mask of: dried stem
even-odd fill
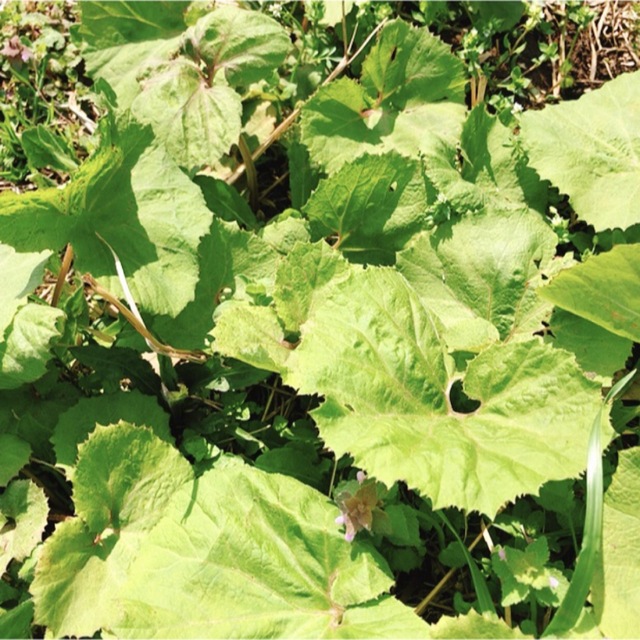
[[[65,280],[68,274],[74,258],[74,252],[71,244],[69,243],[66,247],[61,266],[52,296],[51,307],[57,307]]]
[[[253,153],[251,157],[253,162],[263,155],[267,149],[283,135],[296,120],[302,108],[298,107],[291,112],[291,114],[281,122],[271,134]],[[352,56],[348,57],[343,57],[322,84],[324,86],[330,83],[338,76],[357,58],[385,24],[389,21],[384,18],[369,35],[364,42]],[[225,180],[229,185],[233,184],[244,174],[247,169],[245,161],[234,170],[234,172]]]

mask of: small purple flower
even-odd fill
[[[4,56],[13,64],[25,63],[33,57],[33,54],[31,50],[21,42],[19,36],[15,35],[4,43],[4,47],[0,51],[0,55]]]
[[[506,559],[506,551],[504,548],[500,548],[498,551],[498,557],[501,559],[499,560],[505,561]]]
[[[346,523],[345,518],[346,517],[342,514],[335,518],[335,523],[339,525],[343,525]]]
[[[363,471],[358,471],[356,475],[357,480],[359,484],[362,484],[366,479],[366,473]]]
[[[559,580],[556,578],[552,576],[550,576],[549,579],[549,584],[552,589],[556,589],[559,585]]]

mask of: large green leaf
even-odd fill
[[[78,30],[85,47],[83,54],[89,74],[95,79],[102,78],[112,86],[118,98],[118,107],[122,110],[127,109],[139,91],[138,76],[146,69],[169,59],[179,48],[179,35],[185,28],[183,13],[188,5],[174,2],[89,2],[80,5],[82,16]]]
[[[153,138],[149,129],[133,123],[125,127],[112,141],[110,126],[103,126],[103,135],[100,148],[80,169],[71,182],[63,189],[46,189],[19,195],[6,193],[0,199],[0,240],[22,251],[58,250],[67,242],[71,242],[76,253],[75,267],[80,273],[89,272],[105,286],[118,293],[121,289],[115,273],[114,257],[96,234],[106,239],[120,257],[133,294],[142,307],[152,312],[176,316],[193,297],[198,275],[198,245],[211,224],[212,215],[205,205],[201,192],[178,168],[161,147],[150,146]]]
[[[0,295],[0,389],[10,389],[15,388],[26,382],[32,382],[44,374],[51,342],[61,335],[61,326],[57,326],[63,315],[62,311],[42,305],[31,304],[25,305],[27,298],[42,280],[44,265],[50,254],[49,250],[35,253],[18,253],[10,246],[0,243],[0,265],[5,279]]]
[[[392,149],[409,156],[420,153],[431,155],[437,152],[442,143],[456,144],[464,115],[464,75],[462,63],[451,54],[447,46],[425,29],[416,29],[397,19],[387,24],[381,32],[378,41],[363,64],[361,83],[345,78],[325,86],[303,107],[301,125],[302,140],[309,149],[312,160],[331,173],[347,161],[366,153],[379,153]]]
[[[313,306],[322,299],[325,286],[348,274],[348,265],[341,255],[324,242],[311,244],[301,242],[296,244],[291,252],[279,265],[276,275],[274,295],[277,302],[278,315],[282,320],[287,331],[298,332],[302,324],[306,321]]]
[[[412,236],[426,226],[427,196],[422,168],[419,162],[410,161],[394,152],[378,156],[364,155],[352,162],[344,164],[334,175],[323,181],[309,199],[303,210],[311,222],[312,238],[316,238],[337,235],[336,245],[347,255],[356,260],[391,264],[395,258],[395,251],[400,250]]]
[[[356,542],[353,547],[345,541],[334,521],[339,511],[323,495],[293,479],[236,464],[216,468],[176,494],[172,508],[149,536],[131,569],[131,578],[121,593],[125,619],[112,630],[121,637],[235,638],[240,637],[394,637],[401,628],[403,637],[426,637],[427,627],[412,611],[383,594],[393,583],[387,567],[379,555],[364,543]]]
[[[602,590],[603,604],[599,626],[606,637],[622,638],[635,636],[638,631],[637,612],[640,607],[640,448],[636,447],[619,453],[619,464],[612,482],[605,495],[603,531],[604,538],[603,547],[604,586]]]
[[[468,614],[455,617],[443,616],[437,624],[430,626],[430,637],[441,639],[473,638],[502,639],[522,639],[531,637],[522,633],[517,627],[511,628],[502,620],[496,616],[488,614],[480,615],[472,608]]]
[[[610,385],[613,374],[624,368],[625,362],[629,356],[633,345],[632,341],[610,332],[597,324],[558,308],[554,312],[549,322],[549,328],[552,334],[553,344],[557,347],[573,352],[582,369],[590,375],[598,375],[604,384]]]
[[[502,339],[530,339],[532,333],[542,328],[541,321],[550,314],[550,305],[541,304],[536,295],[536,288],[540,283],[540,267],[548,265],[555,252],[555,235],[536,213],[525,210],[517,210],[510,212],[488,212],[482,215],[469,215],[440,225],[433,233],[419,235],[398,258],[398,268],[418,294],[425,305],[438,316],[447,331],[445,338],[453,349],[476,351],[496,338],[495,328]]]
[[[46,625],[52,635],[91,635],[103,627],[110,627],[119,619],[121,609],[117,599],[130,566],[146,533],[161,519],[168,503],[180,486],[192,478],[191,467],[174,448],[159,439],[149,430],[121,423],[110,427],[97,427],[80,450],[74,481],[74,498],[78,517],[63,522],[46,542],[39,560],[31,590],[34,597],[36,623]]]
[[[5,330],[2,342],[0,342],[0,389],[14,389],[25,383],[34,381],[41,377],[46,371],[46,363],[50,358],[49,347],[54,340],[62,335],[62,321],[64,314],[61,310],[44,305],[34,304],[27,304],[16,313],[11,324]]]
[[[586,262],[562,271],[546,287],[539,289],[539,294],[545,299],[618,335],[636,342],[640,342],[640,243],[630,245],[617,245],[609,252],[589,258]]]
[[[241,10],[237,7],[221,5],[199,20],[187,35],[200,56],[210,68],[210,75],[214,76],[220,69],[224,70],[225,79],[233,86],[245,86],[266,78],[282,63],[292,43],[285,31],[275,20],[260,12]]]
[[[45,251],[38,253],[18,253],[10,246],[0,244],[0,269],[4,275],[3,286],[0,290],[0,331],[4,331],[13,319],[15,313],[26,300],[27,296],[32,293],[43,277],[44,264],[52,253]]]
[[[220,6],[207,13],[184,36],[187,51],[192,57],[179,56],[155,66],[148,66],[139,72],[140,93],[131,103],[132,113],[143,122],[151,124],[157,137],[162,140],[174,160],[190,172],[216,164],[237,140],[241,131],[242,98],[235,88],[265,79],[283,62],[290,45],[288,35],[277,22],[262,13],[242,10],[231,6]],[[203,62],[207,65],[205,71],[201,67]],[[218,74],[219,69],[224,69],[224,74]]]
[[[575,477],[583,470],[592,417],[599,407],[598,386],[584,379],[570,354],[531,341],[490,347],[471,362],[464,377],[464,391],[480,405],[470,413],[457,412],[448,394],[456,377],[439,325],[403,277],[389,269],[371,268],[356,272],[326,292],[324,301],[302,328],[302,341],[286,360],[285,382],[305,393],[321,393],[328,399],[314,414],[324,441],[338,456],[350,452],[358,465],[389,485],[401,479],[432,499],[435,508],[453,505],[494,515],[502,503],[522,493],[534,493],[547,480]]]
[[[277,253],[264,240],[252,233],[241,230],[235,223],[226,223],[214,217],[208,234],[203,237],[198,250],[200,278],[196,286],[193,300],[174,318],[165,316],[156,316],[150,324],[161,338],[174,346],[184,348],[201,349],[205,348],[205,338],[214,326],[213,315],[224,289],[235,290],[242,282],[269,283],[273,281]]]
[[[596,231],[617,227],[625,228],[640,222],[640,82],[640,73],[623,74],[595,91],[585,94],[578,100],[548,107],[541,111],[529,111],[522,116],[522,141],[529,154],[532,165],[542,177],[549,180],[570,197],[572,205],[579,217],[595,227]]]
[[[29,460],[31,449],[28,443],[22,439],[12,434],[4,433],[0,433],[0,487],[4,487],[20,470]]]
[[[9,485],[0,497],[0,573],[4,573],[9,562],[13,559],[20,561],[24,560],[33,550],[40,541],[46,525],[49,507],[43,490],[30,481],[26,480],[16,480]]]
[[[434,155],[428,166],[428,176],[456,210],[462,212],[484,210],[494,211],[499,210],[507,211],[528,206],[542,212],[545,206],[547,189],[533,170],[526,165],[526,158],[509,129],[501,124],[498,118],[488,114],[484,105],[479,105],[469,115],[463,127],[459,149],[455,144],[443,145],[440,153]]]
[[[81,399],[72,407],[60,415],[51,440],[54,445],[57,463],[72,469],[75,465],[78,453],[78,446],[93,432],[97,425],[115,424],[122,420],[135,425],[145,425],[151,428],[157,436],[168,442],[173,442],[169,427],[169,416],[158,404],[155,398],[136,391],[132,391]]]
[[[242,108],[240,95],[231,88],[222,84],[208,85],[196,64],[184,58],[179,58],[150,69],[141,82],[142,93],[131,104],[132,113],[142,122],[150,124],[175,161],[190,172],[196,171],[205,165],[214,165],[238,139],[241,129],[241,114]]]

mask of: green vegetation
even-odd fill
[[[640,72],[619,73],[637,53],[637,15],[616,5],[411,2],[182,3],[155,2],[7,5],[1,19],[3,100],[0,142],[4,193],[0,194],[0,261],[6,276],[0,297],[0,637],[503,637],[634,636],[640,573],[640,470],[636,371],[640,338],[640,211],[638,207]],[[602,80],[597,44],[620,28],[629,47]],[[597,53],[585,68],[585,42]]]

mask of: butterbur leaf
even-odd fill
[[[638,193],[640,170],[637,161],[640,150],[640,113],[636,107],[640,96],[640,72],[622,74],[599,89],[585,94],[579,100],[563,102],[557,105],[548,106],[542,111],[530,110],[522,116],[520,138],[529,155],[531,164],[543,178],[551,181],[561,192],[569,195],[571,203],[579,218],[594,226],[596,231],[618,227],[623,229],[640,222],[640,199]],[[550,153],[549,149],[555,149],[558,153]]]
[[[323,181],[310,197],[303,210],[311,222],[312,240],[336,234],[336,246],[353,261],[372,263],[393,263],[396,251],[401,249],[414,234],[426,227],[427,196],[422,168],[419,162],[410,161],[393,152],[378,156],[366,155],[344,165],[334,175]]]
[[[329,288],[301,332],[301,342],[286,361],[284,382],[306,393],[322,393],[327,400],[313,413],[324,441],[338,456],[348,452],[358,464],[388,486],[401,479],[433,500],[434,509],[452,505],[469,510],[477,510],[493,516],[503,502],[523,493],[533,493],[547,480],[575,477],[583,470],[593,414],[599,409],[599,387],[584,378],[571,355],[533,341],[491,346],[471,361],[464,375],[464,392],[480,404],[473,409],[458,410],[449,393],[454,380],[459,377],[442,341],[441,326],[402,276],[390,269],[370,267],[365,270],[354,270],[350,277]],[[510,456],[504,457],[505,442],[509,442]],[[569,410],[572,420],[564,419]]]
[[[585,262],[562,271],[545,287],[539,289],[539,296],[572,313],[588,320],[617,335],[638,342],[640,338],[640,244],[614,246],[609,252],[591,257]]]
[[[201,638],[280,637],[324,638],[393,637],[402,629],[402,637],[426,637],[427,626],[408,608],[386,594],[393,580],[383,558],[365,542],[346,543],[333,522],[338,511],[322,494],[293,479],[228,461],[199,477],[195,484],[177,491],[171,508],[146,540],[130,571],[130,579],[120,593],[124,619],[109,630],[119,637],[186,637]],[[185,625],[185,611],[190,613]]]
[[[4,487],[20,470],[29,460],[31,449],[28,443],[13,434],[5,433],[0,433],[0,487]]]
[[[551,307],[536,296],[537,287],[542,283],[541,271],[551,264],[555,246],[555,236],[538,214],[525,210],[509,212],[486,212],[443,223],[432,233],[418,235],[398,257],[398,269],[411,284],[429,310],[439,317],[446,330],[445,339],[453,350],[477,351],[497,339],[526,340],[542,327],[542,322],[551,314]]]
[[[179,49],[180,35],[185,29],[183,16],[186,6],[181,3],[167,2],[142,3],[137,2],[93,2],[80,5],[82,18],[77,31],[86,45],[82,56],[86,61],[88,74],[95,79],[101,78],[109,83],[117,95],[117,107],[124,112],[139,92],[138,78],[148,67],[157,65],[169,59]]]
[[[640,604],[640,448],[636,447],[620,452],[619,465],[604,498],[603,533],[603,562],[604,572],[594,597],[594,604],[600,616],[599,628],[606,637],[628,637],[637,635],[638,631],[636,612]]]
[[[29,555],[40,541],[46,525],[49,508],[43,490],[30,481],[26,480],[16,480],[9,485],[0,497],[0,572],[3,574],[12,558],[21,561]]]
[[[499,618],[494,614],[479,614],[472,608],[468,614],[455,617],[443,616],[438,623],[429,627],[430,638],[443,639],[470,638],[503,639],[523,639],[532,637],[521,632],[517,626],[511,627],[503,620]]]
[[[198,21],[186,36],[194,46],[199,55],[211,68],[211,76],[215,75],[218,70],[224,70],[226,80],[233,86],[247,86],[252,83],[265,78],[282,63],[291,45],[289,38],[284,30],[276,21],[260,12],[243,10],[236,7],[223,5],[216,8]]]
[[[151,129],[132,122],[118,129],[107,118],[101,122],[101,143],[94,155],[82,165],[65,189],[51,188],[23,194],[3,193],[0,199],[0,240],[20,251],[58,250],[68,242],[72,243],[75,253],[75,268],[80,272],[89,272],[104,286],[117,294],[121,290],[112,255],[96,234],[106,239],[120,257],[132,294],[144,310],[176,316],[192,298],[198,275],[197,251],[200,240],[211,224],[212,214],[206,207],[200,190],[175,165],[161,146],[154,146]]]
[[[195,63],[182,57],[150,70],[145,78],[141,80],[142,92],[131,105],[132,113],[141,121],[152,125],[155,134],[163,141],[174,160],[190,172],[195,172],[203,166],[215,164],[237,140],[241,129],[241,98],[231,87],[220,84],[209,86]]]
[[[361,83],[344,77],[322,88],[302,109],[301,140],[308,148],[312,160],[331,174],[344,163],[366,153],[376,154],[391,150],[412,157],[419,153],[428,156],[439,153],[443,143],[455,144],[458,139],[465,110],[463,103],[465,79],[462,64],[438,38],[424,29],[416,29],[397,19],[388,23],[380,33],[378,41],[363,64]]]
[[[121,617],[121,604],[116,600],[146,534],[161,518],[170,500],[180,486],[194,477],[191,467],[175,448],[159,439],[148,429],[121,423],[107,427],[97,427],[80,449],[74,480],[74,498],[77,516],[62,523],[45,543],[36,568],[36,574],[30,590],[34,598],[36,624],[46,625],[52,635],[90,636],[102,628],[111,628]]]

